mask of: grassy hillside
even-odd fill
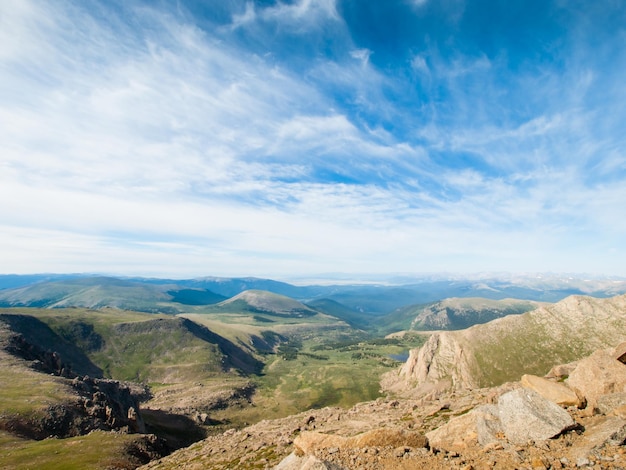
[[[110,309],[99,311],[84,309],[8,309],[3,317],[14,323],[21,322],[32,327],[27,333],[34,342],[41,342],[44,348],[59,351],[67,361],[78,364],[77,358],[87,359],[101,371],[80,369],[80,372],[122,380],[132,380],[144,382],[174,382],[198,380],[220,376],[230,371],[237,373],[257,373],[263,365],[249,353],[230,341],[191,321],[183,318]]]
[[[626,296],[604,299],[595,299],[590,297],[572,296],[555,304],[542,307],[526,314],[500,319],[485,325],[464,330],[465,340],[473,345],[477,376],[484,387],[512,380],[518,380],[523,373],[545,375],[553,365],[565,363],[582,358],[598,349],[612,347],[626,340]]]
[[[252,355],[211,331],[188,320],[180,318],[168,318],[166,319],[152,319],[141,322],[116,324],[111,329],[103,348],[91,353],[95,362],[101,365],[106,375],[123,380],[166,383],[199,380],[215,377],[234,369],[246,373],[255,373],[260,371],[261,365]]]
[[[96,431],[84,436],[61,439],[32,440],[20,437],[38,433],[45,422],[52,426],[57,425],[50,410],[68,410],[76,407],[77,397],[70,380],[46,373],[38,372],[28,367],[28,362],[0,350],[0,469],[86,469],[133,468],[163,454],[155,454],[151,449],[151,441],[145,436]],[[5,347],[7,336],[10,332],[3,327],[0,331],[0,341]]]
[[[0,430],[0,469],[23,470],[39,469],[54,470],[115,469],[135,468],[150,459],[150,452],[146,450],[147,438],[141,435],[131,435],[97,431],[84,436],[62,439],[48,439],[41,441],[34,441],[19,438]]]
[[[27,355],[29,360],[34,360],[44,352],[53,351],[60,355],[60,361],[66,364],[74,373],[99,377],[102,376],[102,369],[92,362],[88,356],[72,338],[67,338],[50,328],[45,322],[30,315],[0,313],[0,324],[8,330],[22,336],[26,343],[34,345],[38,351],[23,350],[20,355]],[[88,337],[92,331],[88,328],[82,333]],[[20,344],[13,344],[12,349],[20,348]],[[95,340],[99,339],[96,334]]]

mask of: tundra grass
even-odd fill
[[[57,326],[72,321],[88,321],[97,326],[111,326],[115,324],[143,321],[160,318],[171,318],[171,315],[145,313],[107,308],[100,310],[94,310],[83,308],[73,308],[51,309],[29,308],[25,307],[23,308],[10,308],[2,309],[2,313],[12,313],[26,315],[31,315],[45,322],[53,329]]]
[[[120,468],[133,468],[137,465],[130,466],[130,457],[125,455],[128,445],[137,439],[137,436],[103,432],[93,432],[88,435],[64,439],[46,439],[42,441],[33,441],[21,439],[0,430],[0,468],[16,470],[44,469],[49,470],[74,470]]]
[[[12,359],[5,357],[3,352],[0,356],[0,413],[5,416],[15,416],[32,417],[44,412],[48,406],[61,403],[72,399],[72,392],[69,386],[63,383],[63,379],[39,373],[17,364]]]

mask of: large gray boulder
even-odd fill
[[[555,437],[565,431],[574,427],[575,423],[569,414],[559,406],[530,389],[520,388],[500,396],[498,403],[500,421],[506,438],[513,444],[522,445],[526,444],[530,441],[539,442]]]

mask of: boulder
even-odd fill
[[[567,378],[576,367],[578,365],[578,361],[574,361],[566,364],[562,364],[553,366],[545,377],[549,379],[553,378],[556,379],[563,379]]]
[[[623,445],[626,438],[626,420],[616,417],[598,417],[601,418],[591,425],[586,426],[583,439],[571,452],[572,459],[585,458],[594,451],[598,450],[607,445],[618,446]]]
[[[498,401],[499,417],[506,438],[513,444],[524,445],[530,441],[539,442],[555,437],[565,431],[573,428],[575,424],[572,418],[564,409],[532,390],[521,388],[507,393],[501,396]]]
[[[306,431],[299,434],[294,441],[294,446],[296,449],[296,453],[300,455],[312,455],[316,450],[321,449],[334,447],[338,448],[342,448],[346,446],[347,438],[340,436],[322,433],[314,431]]]
[[[291,453],[276,466],[275,465],[274,470],[344,470],[343,467],[333,463],[322,460],[312,455],[300,456],[296,455],[296,453]]]
[[[585,397],[587,401],[591,406],[595,407],[600,397],[604,395],[623,392],[626,392],[626,366],[613,357],[609,352],[602,350],[598,350],[591,355],[579,361],[577,366],[571,373],[565,382],[569,387],[575,390]]]
[[[466,414],[453,418],[446,424],[426,434],[430,447],[434,449],[450,451],[461,451],[472,445],[478,445],[485,446],[489,444],[498,442],[498,438],[502,434],[502,430],[498,416],[498,408],[494,405],[483,405],[478,407]]]
[[[526,388],[533,390],[545,398],[556,404],[564,407],[573,406],[582,407],[582,400],[580,400],[576,392],[561,383],[552,381],[545,378],[526,374],[521,377],[521,385]]]
[[[619,392],[600,396],[597,401],[596,406],[599,412],[605,415],[611,414],[615,414],[616,411],[620,412],[626,404],[626,392]]]

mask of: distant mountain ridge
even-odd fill
[[[454,297],[423,305],[412,305],[400,308],[383,318],[389,328],[393,327],[397,330],[457,330],[467,328],[473,325],[483,323],[512,314],[521,314],[534,309],[541,305],[539,302],[514,299],[495,300],[483,298],[460,298]]]
[[[216,303],[226,298],[207,290],[194,288],[183,289],[173,284],[165,283],[158,285],[132,280],[101,276],[85,276],[42,281],[10,289],[0,290],[0,307],[28,307],[51,308],[79,307],[96,309],[113,308],[153,313],[180,313],[181,309],[171,304],[194,305],[202,305]]]
[[[213,305],[246,291],[261,290],[289,297],[304,304],[314,305],[338,312],[358,325],[360,319],[352,317],[352,312],[362,317],[360,324],[371,324],[374,317],[381,317],[403,307],[430,303],[453,297],[460,298],[478,297],[495,300],[510,298],[543,302],[556,302],[570,295],[587,295],[603,298],[626,293],[626,281],[615,279],[586,279],[563,276],[505,276],[498,278],[425,277],[421,279],[406,279],[410,284],[397,285],[377,284],[308,285],[299,286],[269,279],[207,277],[183,280],[130,277],[126,278],[80,274],[63,275],[52,274],[0,275],[0,307],[29,306],[52,308],[66,306],[97,308],[109,307],[149,312],[176,313],[186,312],[193,306]]]

